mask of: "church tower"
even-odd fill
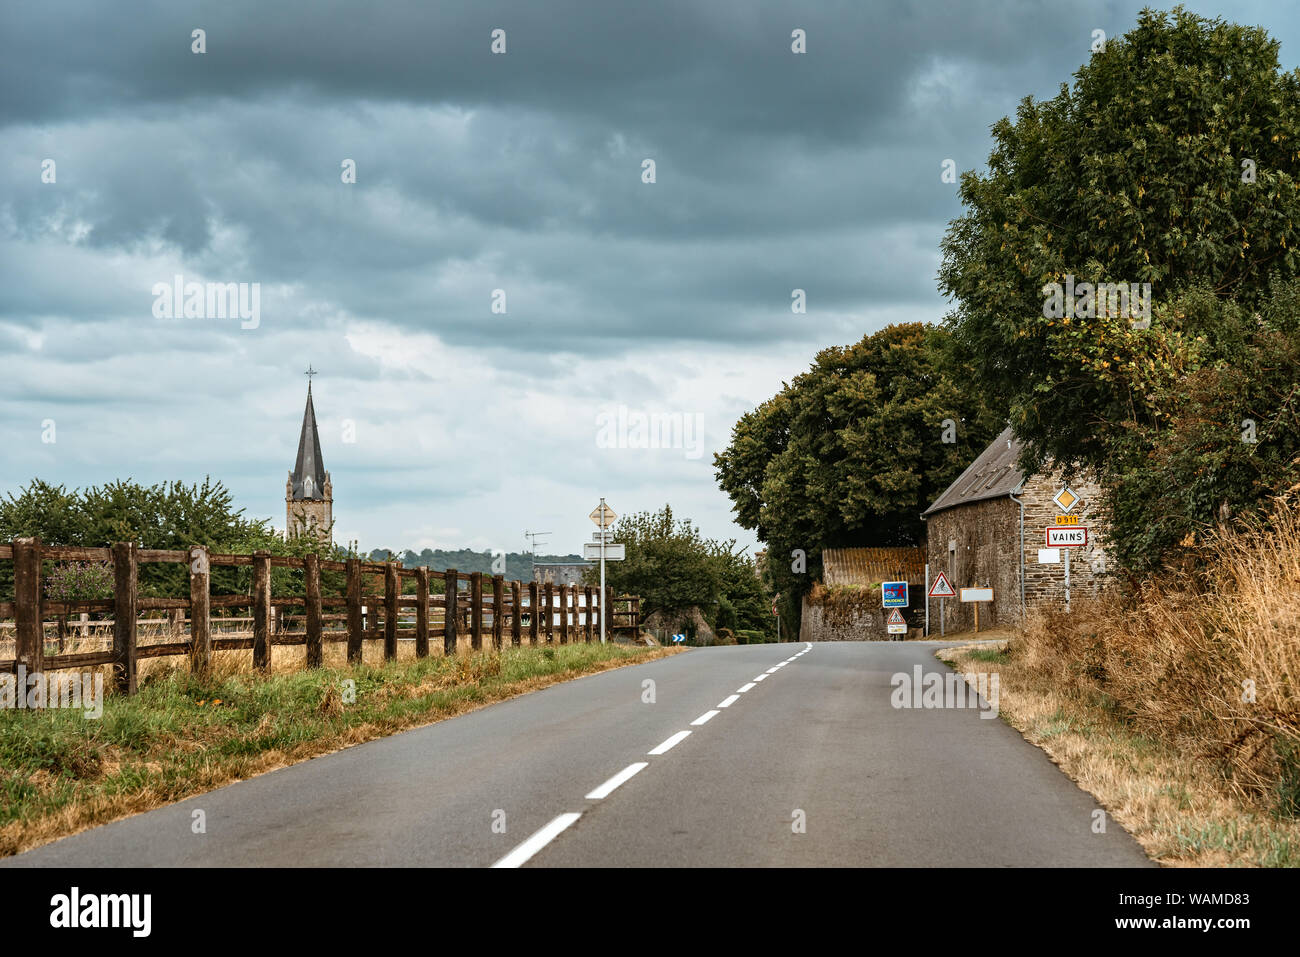
[[[331,534],[332,520],[332,485],[329,472],[324,469],[311,390],[310,377],[317,373],[308,367],[309,385],[295,467],[289,474],[286,486],[286,537],[309,534],[328,540]]]

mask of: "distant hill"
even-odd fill
[[[481,572],[488,576],[492,574],[493,555],[490,551],[426,549],[418,553],[411,550],[393,552],[383,549],[375,549],[367,557],[373,561],[386,561],[392,557],[402,561],[404,567],[409,568],[428,566],[430,570],[440,572],[452,567],[463,573]],[[503,576],[508,580],[531,581],[534,556],[529,553],[508,552]],[[584,561],[581,555],[539,555],[534,558],[539,563],[562,562],[574,563]]]

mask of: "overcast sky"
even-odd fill
[[[284,523],[284,482],[295,456],[310,362],[324,461],[334,480],[336,538],[370,547],[525,548],[525,529],[552,531],[546,551],[578,551],[593,529],[586,516],[602,494],[619,514],[671,504],[710,535],[752,543],[714,482],[712,461],[736,419],[805,368],[819,348],[853,341],[894,321],[938,321],[947,307],[935,288],[939,239],[959,208],[941,167],[984,168],[991,126],[1024,96],[1051,97],[1087,57],[1095,29],[1114,37],[1132,28],[1140,2],[795,2],[385,2],[67,3],[45,0],[0,8],[0,494],[14,492],[34,477],[78,487],[118,479],[224,481],[249,515]],[[155,286],[179,275],[196,283],[259,283],[259,319],[157,316]],[[677,449],[617,448],[619,406],[702,426],[701,443]],[[1281,42],[1284,67],[1297,65],[1300,12],[1285,3],[1188,3],[1196,12],[1264,26]],[[794,288],[806,290],[807,314],[791,312]],[[792,53],[792,30],[806,30],[806,54]],[[491,52],[493,29],[505,30],[505,53]],[[193,53],[193,30],[205,30],[206,53]],[[505,313],[492,311],[494,290],[504,290]],[[644,160],[654,160],[655,183],[643,183]],[[357,182],[342,182],[350,158]]]

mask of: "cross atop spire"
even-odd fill
[[[310,390],[311,379],[314,375],[319,374],[309,363],[308,370],[304,373],[309,379],[309,388]]]

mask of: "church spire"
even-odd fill
[[[327,474],[324,469],[316,420],[312,398],[310,377],[317,373],[309,365],[309,385],[296,462],[291,478],[291,497],[293,501],[313,500],[317,501],[326,499]]]

